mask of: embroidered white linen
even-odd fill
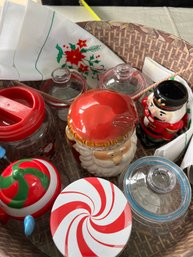
[[[87,80],[90,87],[96,87],[97,82],[96,78],[98,74],[123,62],[121,59],[99,40],[78,25],[65,18],[63,15],[54,11],[50,8],[29,0],[25,5],[16,4],[10,1],[5,1],[1,11],[0,22],[0,80],[12,80],[27,81],[44,80],[51,77],[51,72],[56,68],[63,66],[79,70]]]

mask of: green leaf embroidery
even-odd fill
[[[76,49],[76,45],[69,43],[71,50],[75,50]]]
[[[56,58],[58,63],[60,63],[61,60],[64,54],[63,55],[63,51],[61,47],[57,44],[56,47],[57,51],[58,49],[58,54]]]
[[[85,52],[83,53],[90,52],[94,52],[98,51],[101,47],[100,45],[96,46],[93,46],[87,49],[83,48],[82,47],[81,52]]]
[[[79,51],[82,53],[86,53],[87,51],[87,49],[83,48]]]

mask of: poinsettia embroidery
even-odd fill
[[[82,74],[85,78],[90,74],[93,79],[97,78],[97,75],[105,70],[103,65],[101,64],[100,55],[95,53],[102,47],[99,45],[88,47],[87,46],[87,40],[85,40],[79,39],[77,43],[75,44],[70,43],[62,46],[62,48],[58,43],[56,46],[57,51],[58,49],[57,61],[62,67],[66,67],[70,69],[75,69],[82,73]]]

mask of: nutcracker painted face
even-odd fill
[[[149,112],[153,118],[159,120],[163,122],[174,123],[178,121],[183,118],[185,111],[186,113],[186,104],[184,104],[181,108],[177,110],[169,111],[165,110],[160,107],[157,106],[154,101],[154,95],[153,93],[149,95],[147,99],[147,107]]]

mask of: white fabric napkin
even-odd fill
[[[184,84],[187,88],[189,97],[187,106],[190,111],[188,115],[188,119],[191,121],[189,129],[184,133],[179,136],[168,143],[164,145],[157,149],[156,150],[154,154],[156,156],[161,156],[166,158],[172,161],[176,161],[179,157],[186,149],[189,142],[192,136],[193,132],[193,94],[191,89],[185,80],[179,76],[176,76],[175,79]],[[145,75],[149,77],[152,81],[157,82],[161,80],[166,78],[174,73],[171,71],[162,66],[150,58],[146,56],[144,63],[142,71]],[[186,154],[182,163],[182,167],[183,169],[192,164],[193,164],[193,159],[190,154]],[[191,149],[193,150],[193,143]],[[192,151],[189,148],[188,151]]]
[[[86,79],[90,87],[96,87],[98,74],[123,62],[121,59],[99,40],[78,25],[65,18],[63,15],[54,11],[50,8],[29,0],[25,5],[16,4],[6,0],[1,11],[0,22],[0,80],[16,80],[25,81],[44,80],[51,77],[51,72],[56,68],[63,66],[79,70]]]
[[[14,66],[14,58],[15,52],[18,42],[20,35],[21,28],[25,12],[25,7],[26,6],[14,4],[16,3],[5,2],[1,10],[0,21],[0,75],[1,73],[0,78],[3,79],[10,79],[18,78],[18,74],[17,70]]]

